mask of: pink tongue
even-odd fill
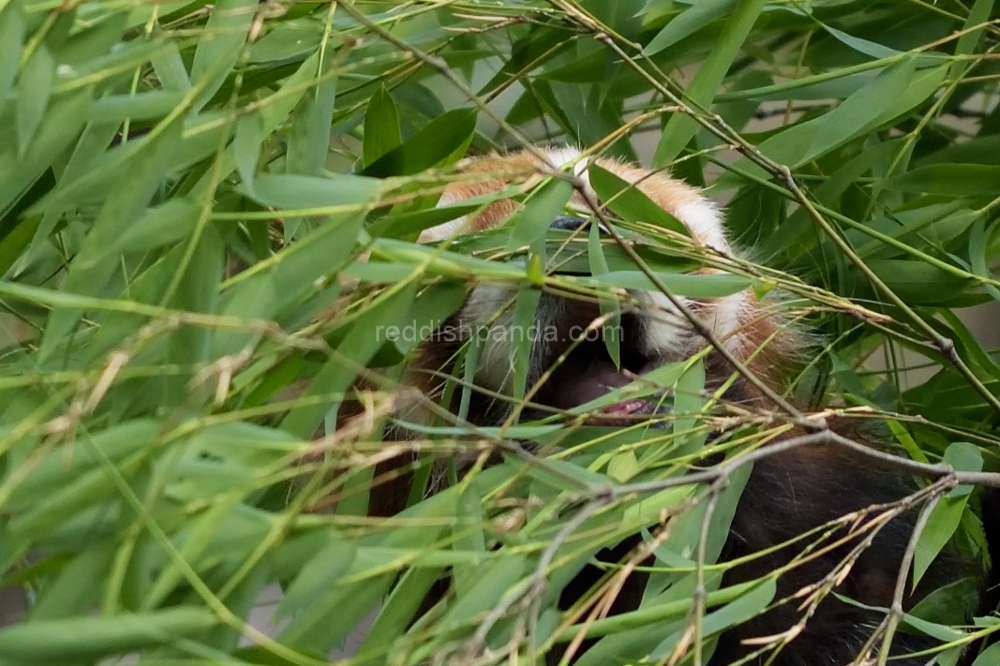
[[[611,405],[601,410],[601,414],[614,415],[626,415],[643,410],[648,405],[647,401],[640,399],[633,399]]]

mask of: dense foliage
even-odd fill
[[[381,609],[351,663],[524,663],[559,637],[604,637],[581,664],[619,663],[626,647],[659,663],[697,663],[707,656],[712,636],[773,602],[774,582],[720,589],[719,549],[748,467],[733,467],[729,485],[678,483],[693,458],[712,446],[739,455],[788,427],[780,414],[769,421],[716,410],[699,358],[665,370],[677,417],[657,432],[532,423],[470,433],[444,422],[425,431],[410,509],[390,521],[366,518],[376,465],[392,447],[382,442],[401,366],[416,340],[385,341],[378,327],[438,322],[457,307],[471,279],[594,290],[609,300],[612,286],[634,286],[636,257],[605,241],[554,239],[543,232],[570,196],[569,181],[554,176],[504,192],[525,202],[513,232],[475,234],[441,252],[413,244],[420,230],[474,210],[492,199],[433,209],[464,155],[552,141],[666,168],[729,203],[728,225],[758,263],[726,262],[722,279],[673,279],[703,257],[631,192],[618,193],[620,228],[677,294],[720,295],[752,284],[759,294],[783,288],[789,321],[817,332],[789,396],[810,408],[833,406],[878,426],[900,457],[972,470],[997,468],[1000,368],[952,310],[1000,299],[1000,284],[991,269],[1000,257],[1000,13],[993,1],[721,0],[416,0],[404,2],[0,0],[0,365],[0,587],[23,589],[29,606],[24,624],[0,631],[0,663],[91,664],[123,654],[144,664],[321,664],[362,619]],[[588,618],[555,610],[559,589],[598,549],[660,521],[670,530],[646,532],[658,555],[643,609],[620,617]],[[918,577],[950,536],[971,561],[985,562],[977,491],[928,486],[920,501],[937,500],[912,558]],[[965,629],[973,583],[970,579],[930,596],[899,629],[928,632],[943,641],[938,664],[954,664],[960,646],[998,626],[990,616]],[[453,465],[437,480],[432,462],[495,445],[505,460],[458,478]],[[370,417],[337,432],[337,408],[362,371],[375,389],[363,396]],[[283,591],[274,631],[263,635],[246,624],[251,609],[276,582]],[[430,584],[450,568],[456,582],[447,599],[412,627],[409,622]],[[557,257],[609,275],[592,280],[547,274]],[[931,368],[926,381],[907,385],[899,351]],[[526,453],[514,441],[559,445],[548,458]],[[724,416],[739,435],[705,444]],[[594,186],[611,201],[620,185],[598,174]],[[432,481],[445,489],[424,500],[421,486]]]

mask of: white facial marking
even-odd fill
[[[715,303],[714,311],[708,322],[714,337],[718,340],[732,353],[738,354],[743,340],[741,332],[746,314],[750,310],[752,294],[747,290],[742,292],[718,299]]]
[[[489,326],[475,377],[478,383],[492,390],[503,393],[509,393],[512,386],[514,370],[514,355],[511,343],[513,337],[511,331],[513,316],[513,302],[516,297],[516,290],[503,285],[487,283],[477,286],[472,292],[461,315],[461,325],[469,329],[463,333],[470,335],[478,335],[479,328]]]
[[[690,323],[673,303],[661,292],[649,291],[641,297],[644,302],[639,307],[643,324],[642,338],[644,346],[643,353],[651,358],[662,357],[681,357],[693,351],[693,330]],[[679,302],[686,306],[691,303],[682,297],[677,297]]]
[[[574,175],[581,179],[588,193],[596,198],[596,194],[591,187],[587,171],[589,167],[589,157],[581,157],[581,152],[573,147],[567,146],[558,148],[547,148],[542,151],[553,165],[560,168],[575,162],[573,169]]]
[[[418,243],[432,243],[453,238],[459,234],[468,221],[467,216],[462,216],[457,218],[423,230],[417,240]],[[441,196],[436,207],[441,207],[450,205],[459,201],[451,192],[445,192]]]
[[[713,203],[699,196],[697,200],[689,203],[681,204],[673,213],[676,218],[687,226],[696,240],[703,245],[717,250],[721,252],[729,253],[729,246],[725,236],[725,232],[720,211]]]

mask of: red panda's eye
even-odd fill
[[[587,220],[582,218],[564,215],[556,218],[551,224],[550,228],[558,230],[573,231],[581,228],[586,224]]]

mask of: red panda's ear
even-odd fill
[[[535,156],[527,152],[520,152],[507,155],[489,155],[468,160],[461,166],[461,172],[469,177],[448,186],[438,202],[439,206],[448,205],[468,199],[497,192],[512,184],[529,182],[540,175],[539,162]],[[518,205],[514,200],[504,199],[495,202],[474,216],[464,216],[424,230],[417,242],[426,243],[442,241],[466,233],[488,230],[500,225],[516,212]]]
[[[460,170],[469,177],[449,186],[442,195],[438,205],[446,205],[498,191],[512,184],[522,183],[529,187],[551,168],[571,168],[589,190],[588,168],[592,162],[632,184],[654,202],[687,226],[695,240],[705,246],[726,252],[730,249],[725,236],[721,213],[715,205],[692,187],[661,172],[650,171],[637,166],[601,158],[593,159],[570,146],[518,152],[506,155],[491,155],[468,160]],[[517,203],[501,199],[472,217],[462,217],[425,230],[420,236],[419,242],[436,242],[466,233],[491,229],[503,223],[517,211]],[[582,210],[587,210],[587,202],[578,192],[570,199],[570,206]],[[590,193],[596,201],[597,195],[591,189]]]
[[[716,205],[695,188],[661,171],[652,171],[630,164],[598,158],[593,163],[631,184],[661,208],[669,213],[688,228],[693,238],[698,244],[728,253],[730,249],[726,236],[722,213]]]

